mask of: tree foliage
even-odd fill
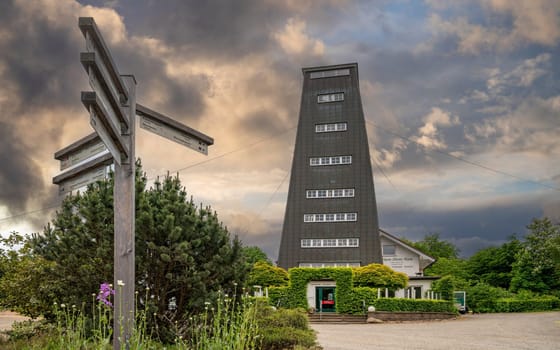
[[[288,285],[289,280],[289,276],[287,271],[279,267],[273,266],[264,261],[257,261],[254,265],[251,271],[248,276],[247,281],[247,285],[250,287],[257,285],[263,287],[278,286],[276,287],[284,286]]]
[[[521,241],[512,236],[511,239],[499,247],[491,247],[483,249],[474,254],[467,262],[466,267],[470,280],[482,282],[495,287],[500,287],[505,289],[509,289],[512,277],[512,267],[522,247]]]
[[[442,258],[454,259],[458,258],[459,250],[454,244],[445,240],[440,239],[440,233],[431,233],[426,235],[423,239],[417,242],[412,242],[412,246],[420,250],[426,254],[437,259]]]
[[[260,262],[264,262],[269,264],[273,264],[272,263],[265,252],[260,248],[256,246],[243,246],[242,249],[242,253],[246,263],[251,269],[255,263]]]
[[[365,266],[353,268],[353,273],[354,285],[360,287],[365,287],[386,288],[391,290],[395,290],[405,288],[408,282],[408,276],[403,273],[394,271],[388,266],[380,264],[370,264]]]
[[[212,301],[220,290],[233,294],[236,284],[243,285],[247,273],[241,251],[241,245],[237,238],[232,239],[214,211],[209,207],[198,206],[189,198],[178,177],[167,176],[161,180],[157,179],[152,188],[146,189],[146,178],[142,176],[138,166],[136,180],[136,289],[140,295],[151,295],[148,299],[138,300],[153,318],[149,320],[152,325],[158,324],[159,330],[174,326],[174,321],[179,321],[188,313],[195,313],[203,310],[206,301]],[[100,283],[113,281],[113,181],[105,181],[88,187],[87,191],[66,198],[51,224],[46,227],[43,233],[34,235],[28,242],[32,256],[40,258],[50,267],[48,277],[42,283],[53,280],[62,287],[55,298],[49,295],[38,296],[51,304],[55,301],[78,305],[91,304],[91,295],[98,291]],[[171,300],[174,305],[169,312]]]
[[[547,217],[543,219],[534,219],[528,227],[530,233],[526,235],[525,239],[520,250],[516,256],[516,260],[513,264],[512,271],[511,289],[514,291],[523,290],[523,289],[540,293],[548,293],[560,290],[560,255],[558,254],[560,239],[560,226],[551,222]]]

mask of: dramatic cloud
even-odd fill
[[[450,114],[436,107],[434,107],[428,115],[423,118],[425,123],[418,131],[418,135],[415,140],[419,144],[427,149],[446,149],[447,147],[444,139],[443,139],[438,131],[438,127],[447,127],[453,125],[457,125],[460,119],[456,116],[450,116]]]
[[[290,18],[287,22],[285,27],[282,31],[274,33],[273,36],[277,41],[286,53],[291,54],[300,55],[307,52],[310,52],[315,55],[320,56],[324,54],[324,44],[319,40],[311,39],[306,33],[306,24],[301,20]]]
[[[516,0],[494,0],[490,1],[480,1],[480,10],[486,13],[484,18],[469,18],[463,14],[469,12],[465,7],[473,6],[473,2],[448,2],[432,1],[433,9],[437,12],[430,15],[430,24],[435,35],[444,38],[450,37],[455,39],[457,51],[464,54],[475,54],[488,50],[511,51],[522,46],[533,44],[548,46],[555,46],[560,38],[560,3],[556,0],[536,0],[532,1]],[[449,19],[443,18],[439,11],[451,11],[451,13],[458,13],[457,17]]]
[[[60,171],[52,153],[91,132],[87,114],[80,101],[80,91],[90,90],[78,53],[86,49],[84,39],[77,26],[79,16],[94,16],[121,73],[134,74],[137,81],[137,101],[215,138],[207,157],[137,128],[137,151],[150,180],[169,172],[178,174],[195,201],[212,205],[233,234],[239,234],[244,243],[261,246],[274,259],[277,252],[285,206],[301,94],[302,66],[359,62],[360,87],[370,145],[381,226],[392,233],[416,239],[434,230],[461,246],[464,254],[488,244],[498,244],[515,232],[522,234],[533,216],[557,217],[560,168],[555,160],[560,152],[558,117],[560,110],[560,3],[556,1],[345,1],[245,0],[235,1],[35,0],[0,1],[0,111],[0,234],[15,228],[36,231],[50,219],[50,211],[60,199],[50,179]]]

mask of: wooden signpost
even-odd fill
[[[107,177],[109,165],[114,164],[114,285],[115,291],[113,349],[128,348],[132,330],[134,326],[135,272],[135,125],[136,114],[141,117],[141,127],[206,155],[208,154],[208,146],[213,144],[212,138],[153,110],[136,103],[136,81],[134,76],[120,74],[93,18],[89,17],[79,17],[79,27],[85,37],[87,52],[80,53],[80,60],[89,78],[89,84],[93,91],[81,92],[81,100],[90,116],[90,123],[96,132],[79,140],[55,153],[55,159],[61,160],[61,173],[53,178],[53,183],[59,186],[60,193],[67,193]]]

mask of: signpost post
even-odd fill
[[[136,81],[134,76],[120,74],[93,18],[89,17],[79,17],[79,27],[85,37],[87,52],[80,53],[80,60],[89,78],[89,83],[93,91],[82,92],[81,99],[90,115],[90,123],[96,132],[81,139],[55,153],[55,159],[61,160],[61,171],[66,170],[53,178],[53,183],[59,185],[60,193],[66,193],[107,177],[107,167],[114,162],[114,285],[115,291],[113,345],[113,349],[129,348],[129,341],[134,326],[135,274],[135,118],[137,114],[142,118],[141,127],[206,155],[208,154],[208,146],[213,144],[212,138],[155,111],[136,103]]]

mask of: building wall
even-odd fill
[[[392,241],[384,237],[380,238],[383,254],[383,264],[390,267],[395,271],[402,272],[410,276],[416,276],[421,273],[419,262],[419,255]],[[395,248],[395,254],[386,254],[387,246],[391,246]]]
[[[299,120],[287,202],[278,261],[279,266],[287,269],[291,267],[342,266],[356,266],[382,262],[379,238],[377,210],[367,135],[360,96],[357,64],[307,68],[303,69],[303,84]],[[353,189],[353,197],[322,198],[308,198],[307,190],[340,190]],[[312,159],[318,159],[322,157],[343,157],[352,156],[350,164],[322,165],[311,165]],[[355,215],[355,220],[350,220],[319,222],[304,222],[305,215],[312,215],[315,220],[316,215],[344,215],[345,219]],[[338,246],[338,243],[356,237],[359,241],[358,246]],[[329,98],[341,93],[344,100],[336,99],[320,103],[318,99]],[[318,131],[318,128],[333,128],[333,125],[344,125],[343,130]],[[301,247],[304,239],[308,242],[319,242],[321,246]],[[328,242],[332,245],[326,247],[322,244]]]

